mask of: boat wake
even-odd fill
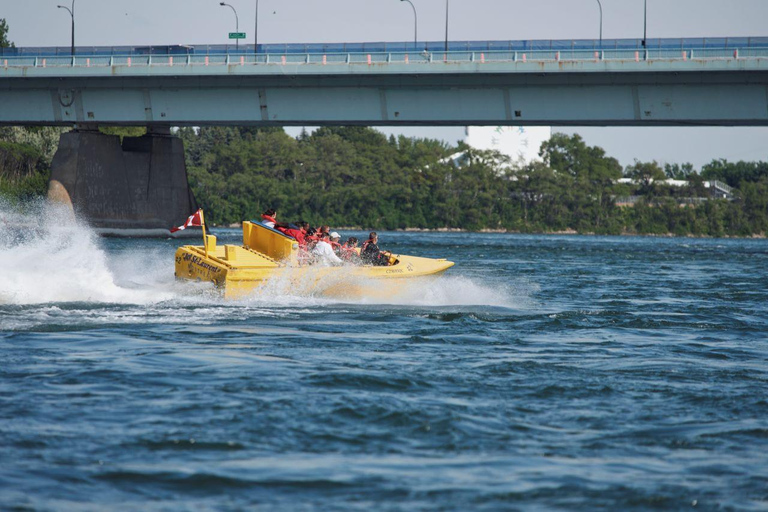
[[[389,299],[373,298],[363,299],[369,303],[376,304],[389,303],[425,307],[433,306],[448,307],[479,306],[515,309],[524,308],[531,304],[531,294],[535,291],[536,287],[524,282],[511,283],[502,283],[495,285],[476,282],[473,278],[448,274],[422,284],[419,281],[404,283],[400,291]]]
[[[274,278],[238,303],[268,307],[298,307],[349,304],[393,306],[426,308],[431,307],[488,307],[512,309],[524,309],[533,304],[532,296],[537,290],[537,286],[527,282],[488,284],[477,279],[459,275],[454,270],[442,275],[383,282],[342,273],[320,285],[311,282],[306,286],[286,278]]]
[[[237,301],[227,301],[212,291],[210,284],[177,282],[173,276],[173,246],[156,244],[152,248],[146,240],[125,243],[120,249],[104,248],[107,242],[98,236],[95,231],[74,217],[68,209],[41,202],[24,204],[23,210],[0,203],[0,264],[4,270],[0,283],[0,305],[25,305],[70,303],[147,305],[171,302],[188,307],[197,305],[242,306],[269,309],[297,307],[320,307],[338,304],[384,305],[427,307],[448,307],[477,306],[518,308],[527,303],[534,290],[528,285],[517,283],[486,284],[483,280],[456,275],[455,270],[437,278],[398,281],[397,286],[381,291],[377,282],[356,282],[351,285],[378,291],[372,294],[344,294],[344,287],[350,286],[349,281],[326,282],[319,293],[313,282],[303,286],[287,279],[274,279],[247,297]],[[325,294],[332,288],[341,293]]]

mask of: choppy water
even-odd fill
[[[458,264],[443,278],[383,301],[340,302],[312,296],[257,296],[238,302],[225,302],[201,287],[174,283],[172,256],[178,241],[99,239],[84,228],[54,221],[55,229],[3,230],[0,262],[0,509],[43,510],[272,510],[540,510],[766,510],[768,506],[768,244],[765,240],[707,240],[605,237],[382,233],[381,244],[397,252],[453,259]],[[219,231],[220,241],[236,243],[238,231]]]

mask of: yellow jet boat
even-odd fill
[[[226,298],[239,298],[261,290],[270,293],[315,294],[339,297],[382,296],[393,296],[405,284],[404,280],[438,275],[454,265],[451,261],[403,255],[390,255],[390,266],[353,265],[329,266],[302,263],[302,251],[295,239],[258,223],[243,222],[243,245],[218,245],[214,235],[204,235],[204,246],[182,246],[175,253],[175,275],[177,279],[212,283],[221,290]]]

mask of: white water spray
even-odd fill
[[[355,304],[430,307],[495,307],[513,309],[527,308],[532,304],[531,296],[537,287],[526,282],[500,283],[489,285],[475,279],[458,275],[452,275],[451,271],[441,276],[410,279],[399,279],[385,282],[353,275],[351,267],[349,273],[340,268],[338,274],[319,283],[296,283],[286,276],[274,278],[241,301],[246,304],[267,307],[302,307],[338,304]]]
[[[148,303],[169,298],[169,293],[157,294],[155,290],[130,289],[118,285],[109,267],[107,255],[100,245],[100,239],[93,231],[74,217],[68,208],[41,202],[25,204],[22,213],[6,204],[0,204],[0,219],[2,226],[0,233],[0,268],[4,269],[0,281],[0,304],[30,304],[68,302]]]

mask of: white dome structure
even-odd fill
[[[474,148],[481,150],[494,150],[510,157],[513,164],[524,165],[541,160],[538,154],[541,144],[550,139],[552,131],[551,127],[529,126],[467,126],[465,132],[465,143]]]

